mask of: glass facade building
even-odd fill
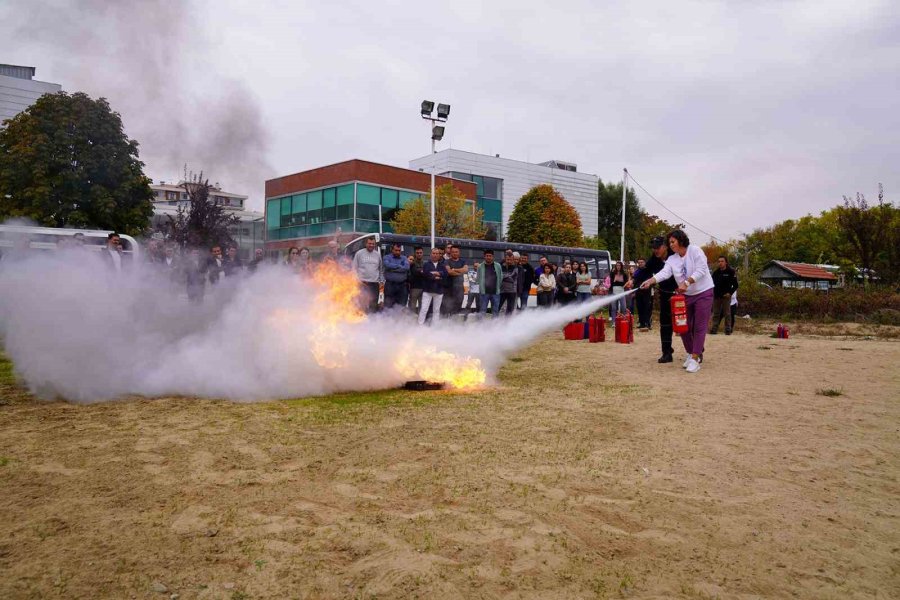
[[[266,223],[269,240],[278,240],[319,236],[333,234],[340,228],[345,233],[355,232],[366,233],[379,231],[379,209],[381,213],[383,232],[393,232],[390,223],[398,210],[413,200],[428,193],[356,182],[267,199]]]
[[[431,175],[425,172],[368,162],[355,159],[266,181],[266,199],[265,226],[268,250],[282,249],[294,244],[290,240],[311,239],[309,246],[323,245],[340,230],[345,242],[360,234],[379,232],[379,214],[382,232],[393,233],[390,223],[398,211],[417,198],[430,195]],[[435,183],[438,187],[449,183],[462,193],[470,204],[482,203],[476,189],[479,184],[469,176],[464,176],[462,181],[436,174]]]
[[[452,171],[442,174],[445,176],[472,182],[476,184],[477,207],[483,211],[483,222],[496,233],[496,239],[502,238],[502,203],[503,179]]]

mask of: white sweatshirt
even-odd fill
[[[656,282],[663,281],[673,275],[679,285],[690,277],[694,279],[694,283],[688,286],[685,295],[697,295],[714,287],[714,285],[705,254],[698,245],[688,245],[686,254],[682,257],[677,253],[673,253],[666,261],[662,270],[655,274],[654,278]]]

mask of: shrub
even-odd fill
[[[806,289],[780,288],[770,288],[752,284],[742,284],[738,292],[739,314],[748,314],[752,316],[787,320],[791,319],[813,321],[847,321],[868,322],[891,325],[900,324],[900,294],[889,288],[870,288],[848,287],[825,291]]]

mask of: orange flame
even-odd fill
[[[444,383],[456,389],[476,389],[484,385],[486,378],[486,373],[482,367],[480,359],[468,357],[461,357],[446,351],[440,351],[433,347],[416,347],[411,344],[407,344],[395,360],[395,366],[402,375],[408,379],[416,378],[438,383]]]
[[[318,266],[313,275],[312,280],[321,290],[314,298],[311,315],[317,325],[308,338],[313,355],[320,366],[330,369],[345,367],[349,349],[347,341],[340,333],[339,328],[341,324],[362,322],[367,318],[357,305],[361,291],[360,286],[354,275],[333,261],[326,261]]]
[[[324,262],[315,271],[311,280],[320,290],[315,296],[310,314],[316,326],[308,337],[312,354],[319,365],[327,369],[338,369],[346,366],[349,352],[348,341],[342,326],[362,323],[367,318],[358,305],[361,288],[354,274],[334,262]],[[457,389],[475,389],[483,386],[486,380],[486,374],[479,359],[458,356],[431,346],[424,348],[409,340],[400,346],[393,365],[405,379],[419,379],[446,384]],[[288,315],[277,315],[282,319],[286,319]]]
[[[313,274],[313,282],[322,290],[316,295],[313,305],[313,317],[318,321],[322,321],[334,325],[345,322],[355,323],[365,320],[365,315],[358,306],[358,301],[361,291],[360,286],[354,275],[333,261],[328,261],[319,265]]]

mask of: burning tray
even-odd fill
[[[431,382],[423,380],[416,380],[412,381],[407,381],[402,388],[412,391],[419,391],[440,390],[444,389],[444,384],[437,382]]]

